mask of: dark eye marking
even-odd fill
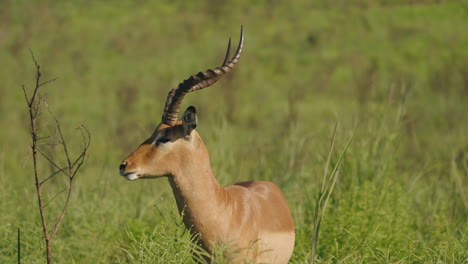
[[[164,136],[160,137],[160,138],[156,140],[156,145],[158,145],[166,143],[171,141],[171,138]]]

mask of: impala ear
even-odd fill
[[[189,106],[183,115],[182,120],[185,135],[190,135],[192,131],[193,130],[197,127],[198,119],[197,120],[196,108],[193,106]]]

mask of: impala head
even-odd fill
[[[192,161],[206,150],[198,134],[195,130],[197,123],[197,116],[195,107],[191,106],[184,112],[182,119],[178,121],[178,115],[183,98],[188,93],[196,91],[210,86],[220,79],[223,75],[232,70],[239,59],[242,51],[244,37],[242,27],[239,45],[233,57],[229,60],[230,54],[231,40],[229,39],[226,55],[222,65],[214,69],[210,69],[191,76],[186,80],[179,84],[177,88],[171,90],[167,97],[161,122],[156,128],[152,135],[145,141],[120,164],[120,174],[130,180],[149,178],[154,178],[164,176],[172,176],[185,164]]]

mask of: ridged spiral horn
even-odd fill
[[[174,126],[178,119],[179,110],[184,97],[187,93],[196,91],[210,86],[216,82],[225,74],[232,70],[240,58],[242,52],[244,39],[244,34],[243,27],[241,27],[240,38],[239,44],[233,57],[229,60],[231,44],[231,39],[229,39],[226,55],[222,65],[214,69],[209,69],[191,76],[178,85],[178,87],[171,90],[168,94],[166,101],[162,118],[162,123],[172,126]]]

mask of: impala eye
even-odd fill
[[[156,143],[159,144],[163,144],[168,142],[172,140],[171,139],[166,137],[161,137],[163,138],[158,139]]]

